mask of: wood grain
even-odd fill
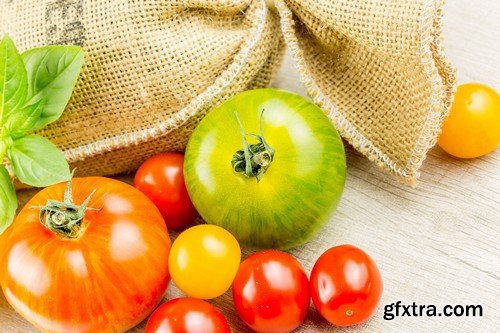
[[[292,251],[309,271],[317,257],[326,249],[337,244],[350,243],[365,249],[378,263],[383,275],[385,288],[382,304],[374,318],[366,324],[350,329],[333,328],[325,323],[313,310],[307,321],[297,332],[500,332],[500,260],[499,232],[500,212],[500,150],[480,159],[462,161],[446,156],[438,147],[432,150],[422,169],[422,176],[416,189],[400,185],[359,154],[347,148],[348,174],[345,192],[337,211],[321,234],[305,246]],[[460,82],[475,81],[485,82],[500,91],[500,42],[498,32],[500,28],[500,2],[493,0],[450,0],[445,12],[446,51],[458,69]],[[383,305],[396,302],[441,305],[450,304],[481,304],[484,309],[483,317],[402,317],[389,321],[383,320]],[[33,328],[13,311],[0,295],[0,332],[33,332]],[[291,60],[288,55],[273,85],[286,89],[306,94]],[[245,332],[245,328],[234,312],[230,295],[226,294],[213,302],[222,309],[231,322],[234,331]],[[182,295],[173,285],[166,294],[168,299]],[[131,331],[143,332],[144,324]]]

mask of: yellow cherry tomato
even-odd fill
[[[500,141],[500,98],[496,91],[486,85],[475,83],[468,83],[458,87],[452,107],[449,116],[443,124],[442,131],[438,143],[441,148],[451,155],[461,158],[473,158],[485,155],[493,151],[497,146]]]
[[[223,228],[213,225],[199,225],[186,230],[180,234],[173,244],[171,250],[169,257],[169,267],[172,278],[176,285],[185,293],[189,296],[201,299],[211,299],[220,296],[228,290],[234,279],[240,263],[241,255],[241,249],[235,237]]]

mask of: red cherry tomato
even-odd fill
[[[151,316],[148,321],[145,332],[146,333],[230,333],[231,331],[228,323],[225,317],[213,306],[205,301],[193,298],[177,298],[169,301],[161,305]]]
[[[134,186],[146,195],[159,209],[169,229],[180,230],[192,225],[198,216],[198,214],[190,199],[185,185],[183,173],[184,155],[180,153],[164,153],[152,157],[143,163],[136,173],[134,181]]]
[[[381,275],[374,261],[363,251],[351,245],[343,245],[334,247],[325,252],[316,262],[311,273],[310,283],[312,300],[316,308],[325,319],[337,326],[349,326],[361,323],[369,319],[375,312],[382,294],[383,287]]]
[[[255,331],[269,333],[280,332],[290,332],[297,328],[305,319],[309,308],[310,298],[307,275],[299,262],[292,256],[284,252],[273,250],[267,250],[253,254],[241,264],[233,284],[233,299],[238,314],[243,321]]]

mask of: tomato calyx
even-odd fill
[[[62,202],[55,200],[49,199],[45,206],[35,207],[40,209],[40,222],[50,230],[67,238],[74,239],[81,236],[85,229],[83,222],[84,217],[87,210],[99,210],[94,208],[88,207],[89,203],[96,191],[96,189],[93,190],[81,205],[78,205],[73,202],[72,191],[72,176],[67,183],[67,186],[64,195],[64,201]]]
[[[263,118],[264,110],[262,110],[260,117],[260,135],[252,133],[246,134],[236,111],[234,114],[239,126],[243,144],[243,150],[238,150],[233,156],[231,163],[232,166],[235,171],[243,174],[247,177],[256,177],[258,183],[262,179],[263,175],[273,160],[275,151],[266,141],[263,134]],[[249,144],[247,140],[247,136],[251,136],[257,139],[260,143],[253,144]]]

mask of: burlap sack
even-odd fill
[[[47,44],[81,44],[86,52],[86,63],[70,104],[61,119],[40,132],[64,150],[69,161],[80,175],[110,175],[135,169],[147,157],[158,152],[183,149],[193,128],[211,108],[240,91],[268,85],[279,64],[285,42],[291,50],[310,95],[328,114],[342,135],[357,149],[381,166],[409,183],[414,182],[427,151],[435,142],[441,123],[449,108],[455,84],[454,73],[443,54],[441,46],[441,1],[427,0],[277,0],[275,4],[260,0],[0,0],[0,32],[8,32],[21,50]]]

